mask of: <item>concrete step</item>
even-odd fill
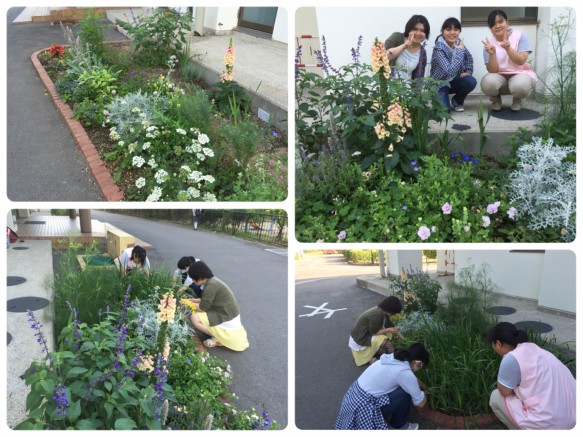
[[[503,96],[503,110],[498,112],[491,112],[490,118],[485,126],[484,133],[488,137],[483,150],[483,155],[492,157],[499,156],[507,156],[511,150],[509,143],[510,137],[518,133],[521,129],[534,130],[536,124],[543,120],[542,115],[544,111],[544,106],[532,98],[523,100],[523,109],[516,114],[509,109],[512,102],[511,96]],[[451,112],[453,120],[446,123],[430,122],[428,134],[431,140],[436,140],[435,147],[439,147],[438,138],[443,135],[446,128],[449,132],[450,146],[450,152],[460,151],[474,156],[480,153],[480,139],[481,135],[478,120],[478,111],[481,100],[484,108],[484,123],[486,122],[487,113],[492,107],[488,97],[481,95],[469,95],[464,104],[464,112]]]

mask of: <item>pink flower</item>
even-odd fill
[[[444,214],[450,214],[452,210],[452,207],[447,201],[441,208]]]
[[[466,232],[470,232],[470,228],[471,229],[469,225],[465,225],[467,226],[464,226],[464,231]]]
[[[512,207],[507,211],[507,213],[509,218],[514,220],[517,213],[517,212],[516,208]]]
[[[421,226],[419,229],[417,234],[421,240],[425,240],[428,239],[431,234],[431,233],[430,229],[426,226]]]
[[[340,232],[337,236],[339,240],[341,240],[345,239],[347,234],[346,233],[344,230],[342,231],[340,231]]]
[[[483,224],[482,226],[485,228],[489,227],[490,223],[490,218],[487,216],[482,216]]]
[[[319,239],[315,242],[318,243],[323,243],[326,241],[323,239]]]
[[[489,204],[487,207],[487,210],[488,214],[495,214],[498,210],[499,205],[500,207],[500,202],[498,201],[493,204]]]

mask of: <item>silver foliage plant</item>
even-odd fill
[[[132,302],[129,311],[135,314],[135,321],[138,335],[142,335],[153,349],[156,345],[160,328],[157,318],[157,313],[159,302],[158,296],[153,296],[145,301],[137,299]],[[189,325],[181,316],[177,309],[175,316],[174,322],[168,324],[168,328],[166,333],[168,340],[171,345],[183,344],[185,347],[189,337],[191,329]]]
[[[552,138],[543,143],[542,138],[533,138],[533,142],[521,146],[518,150],[517,155],[519,159],[518,168],[509,175],[510,183],[509,187],[510,200],[517,210],[517,217],[529,217],[529,228],[533,230],[543,229],[549,227],[559,227],[563,240],[569,242],[575,240],[576,230],[576,164],[565,160],[569,154],[575,152],[575,148],[555,145]]]

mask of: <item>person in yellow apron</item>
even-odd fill
[[[196,285],[204,289],[201,298],[183,299],[182,303],[186,304],[193,310],[190,319],[195,328],[211,337],[202,343],[207,347],[223,346],[236,351],[243,351],[249,347],[246,331],[242,324],[238,304],[233,292],[224,282],[214,276],[210,268],[203,261],[196,261],[189,266],[188,275]]]

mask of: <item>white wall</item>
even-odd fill
[[[422,250],[390,250],[386,252],[388,258],[387,261],[388,275],[400,275],[403,269],[406,271],[423,271],[422,258]]]
[[[396,31],[403,32],[406,23],[413,14],[422,14],[427,17],[431,27],[427,46],[429,59],[430,58],[435,39],[439,35],[442,22],[449,17],[460,17],[461,7],[449,7],[407,8],[396,7],[360,8],[348,7],[344,8],[316,7],[318,34],[326,38],[327,52],[332,65],[336,68],[352,62],[351,48],[356,48],[359,36],[363,35],[363,45],[361,49],[361,61],[369,62],[369,50],[376,36],[383,41],[392,33]],[[548,38],[544,38],[544,32],[548,30],[548,24],[560,15],[567,13],[568,8],[542,8],[538,9],[540,25],[519,25],[513,26],[526,33],[534,50],[529,59],[539,72],[546,71],[554,60],[550,50]],[[463,27],[461,36],[474,58],[474,76],[479,80],[487,72],[484,64],[482,40],[491,35],[490,29],[485,25],[477,27]],[[296,35],[305,34],[300,15],[296,21]],[[571,33],[573,48],[575,45],[575,30]],[[473,93],[481,93],[478,85]],[[429,63],[426,72],[429,74]]]
[[[576,312],[576,276],[575,253],[568,251],[556,251],[552,250],[540,252],[516,251],[490,251],[468,250],[456,250],[455,256],[456,264],[456,270],[472,265],[479,266],[486,263],[490,268],[490,276],[493,282],[497,287],[497,292],[511,296],[535,300],[542,307],[574,313]]]
[[[288,43],[288,13],[286,9],[282,7],[278,7],[272,38],[275,41],[283,42],[284,43]]]
[[[546,251],[543,267],[541,282],[539,301],[539,305],[548,308],[558,309],[564,311],[575,312],[576,304],[576,254],[570,251]]]

